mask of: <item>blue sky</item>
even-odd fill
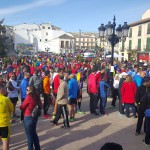
[[[38,23],[36,24],[45,23],[50,23],[59,27],[63,30],[67,32],[78,32],[80,28],[82,32],[98,32],[97,28],[99,27],[101,23],[107,24],[109,20],[112,21],[114,14],[116,17],[116,24],[122,24],[126,21],[130,23],[140,20],[143,13],[148,9],[150,9],[150,0],[1,0],[0,4],[0,17],[1,19],[5,18],[4,25],[16,25],[24,23]]]

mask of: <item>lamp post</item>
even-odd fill
[[[120,41],[125,41],[127,36],[128,36],[129,26],[127,25],[127,21],[126,23],[125,21],[123,26],[119,25],[116,29],[116,21],[115,23],[116,19],[114,15],[113,21],[113,24],[111,24],[110,20],[107,25],[101,24],[102,25],[98,28],[99,32],[99,37],[103,39],[106,38],[106,39],[111,45],[111,63],[110,76],[110,80],[109,80],[111,88],[110,95],[112,95],[113,81],[113,76],[114,68],[113,64],[114,60],[114,48],[116,44]]]

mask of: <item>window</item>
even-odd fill
[[[50,27],[47,28],[50,29]]]
[[[148,23],[147,30],[147,34],[150,34],[150,23]]]
[[[138,48],[137,46],[138,50],[141,50],[141,39],[138,39]]]
[[[64,48],[64,41],[61,41],[61,48]]]
[[[129,50],[133,49],[132,48],[132,40],[129,40]]]
[[[124,51],[124,41],[122,41],[122,51]]]
[[[47,39],[44,40],[47,41]]]
[[[43,29],[45,29],[45,26],[42,26]]]
[[[40,41],[41,43],[41,38]]]
[[[132,37],[132,28],[130,28],[129,35],[129,37]]]
[[[150,50],[150,38],[147,38],[146,50]]]
[[[48,32],[46,32],[46,36],[48,36]]]
[[[69,48],[69,41],[66,41],[66,48]]]
[[[141,32],[142,28],[143,27],[139,26],[138,31],[138,36],[141,36]]]

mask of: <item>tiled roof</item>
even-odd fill
[[[131,27],[135,26],[149,22],[150,22],[150,18],[145,18],[147,19],[143,19],[136,22],[134,22],[128,25]]]

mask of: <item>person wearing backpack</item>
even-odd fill
[[[28,86],[26,89],[27,96],[26,97],[20,107],[21,111],[22,110],[24,114],[24,126],[26,134],[28,147],[28,150],[33,150],[33,146],[34,144],[34,149],[39,150],[40,150],[40,147],[39,138],[36,132],[36,128],[38,120],[38,117],[33,117],[32,114],[35,107],[38,102],[38,104],[42,109],[42,103],[40,98],[34,86]]]
[[[37,70],[35,70],[33,76],[30,78],[29,83],[30,86],[34,86],[35,88],[38,92],[38,94],[42,94],[42,79],[40,75],[39,76],[39,71]]]

